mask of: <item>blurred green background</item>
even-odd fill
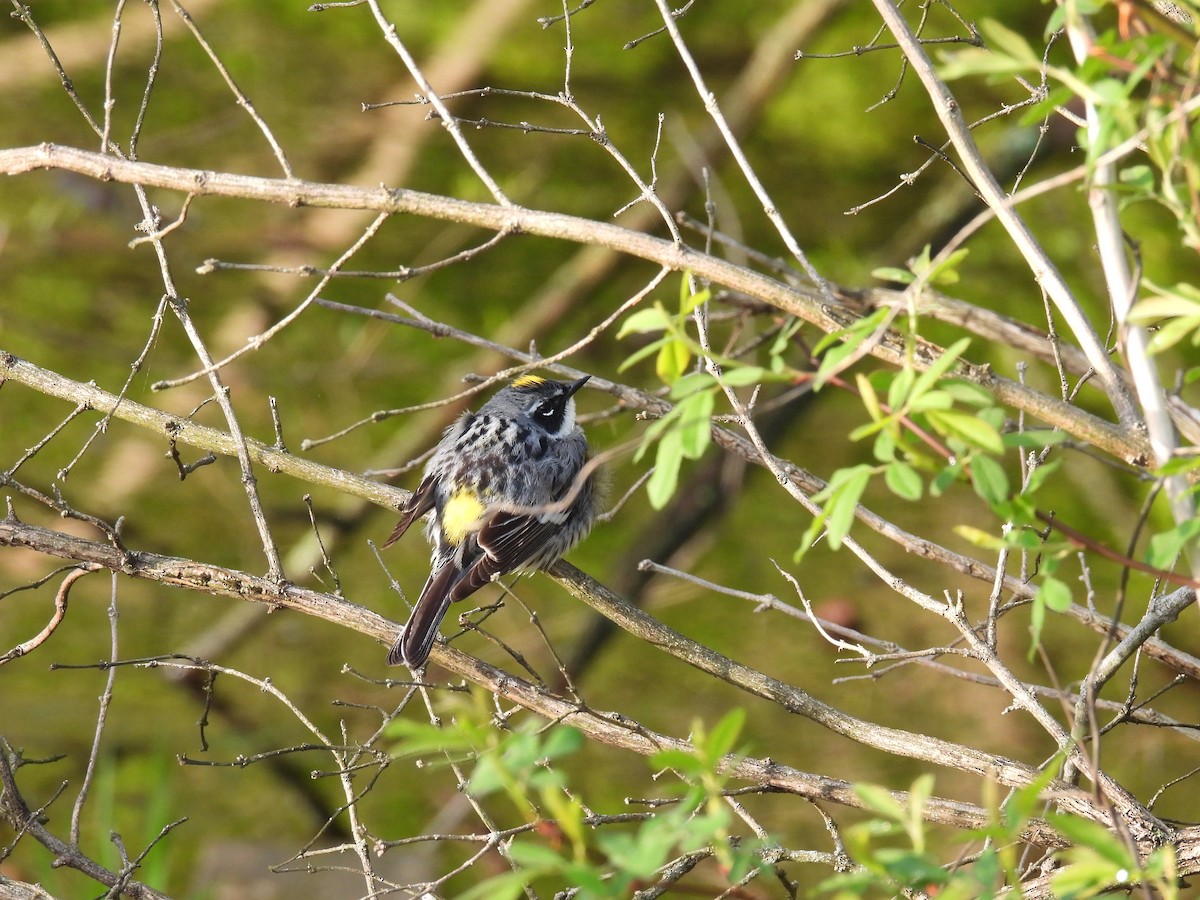
[[[696,4],[680,25],[725,113],[742,124],[746,152],[802,246],[825,278],[852,287],[871,286],[874,267],[901,266],[927,242],[936,246],[979,208],[968,186],[941,162],[885,200],[848,216],[919,168],[943,137],[924,93],[893,51],[792,60],[869,44],[879,24],[866,3]],[[138,850],[168,821],[190,819],[150,855],[140,877],[184,897],[234,897],[249,875],[226,877],[248,847],[247,872],[297,853],[341,800],[335,780],[306,777],[330,761],[315,752],[240,769],[176,766],[176,755],[224,761],[308,740],[295,718],[253,686],[221,679],[201,752],[202,696],[159,670],[119,670],[97,780],[84,820],[85,846],[115,866],[110,829]],[[299,179],[392,185],[483,201],[490,199],[425,106],[361,107],[412,98],[418,91],[365,7],[308,12],[303,2],[207,3],[188,5],[206,39],[279,140]],[[118,392],[147,341],[164,285],[150,245],[128,247],[141,216],[130,188],[53,171],[0,180],[0,348],[50,370]],[[605,0],[574,17],[573,95],[647,180],[661,112],[666,117],[655,165],[669,207],[705,221],[705,166],[717,228],[774,257],[786,254],[743,179],[712,141],[704,111],[665,35],[623,47],[659,27],[652,4]],[[272,442],[268,397],[278,398],[284,438],[292,450],[381,411],[437,400],[507,363],[447,339],[314,306],[270,342],[222,371],[246,432]],[[1004,715],[1006,695],[911,666],[876,680],[834,681],[861,673],[803,624],[676,580],[654,578],[643,599],[650,612],[692,637],[860,716],[1039,763],[1054,749],[1025,715]],[[120,658],[219,648],[213,661],[272,681],[329,735],[368,736],[394,697],[382,687],[384,647],[328,623],[133,581],[118,580]],[[234,463],[225,458],[181,481],[161,439],[116,421],[56,483],[91,435],[97,416],[75,419],[15,477],[110,522],[122,516],[127,546],[262,573],[266,567]],[[411,279],[337,278],[321,296],[374,309],[390,290],[436,320],[546,355],[570,344],[644,284],[655,267],[546,239],[513,237],[472,261]],[[175,284],[214,354],[229,353],[291,311],[316,285],[313,277],[225,269],[198,275],[203,262],[328,267],[371,220],[358,214],[199,198],[166,243]],[[746,703],[748,751],[817,773],[905,788],[924,767],[877,754],[710,680],[619,634],[604,644],[579,681],[585,700],[675,736]],[[47,804],[63,780],[70,785],[48,810],[51,828],[62,829],[92,742],[104,671],[48,668],[50,663],[87,664],[109,657],[108,577],[94,574],[75,586],[69,617],[46,647],[0,669],[0,733],[31,758],[64,757],[18,773],[30,804]],[[554,95],[563,89],[563,27],[537,24],[561,6],[512,0],[506,3],[385,3],[385,10],[437,89],[508,88]],[[147,162],[279,177],[270,147],[168,5],[162,59],[137,152]],[[714,457],[685,470],[684,491],[719,490],[726,501],[664,562],[738,589],[796,600],[769,560],[787,565],[808,522],[768,475]],[[308,492],[345,596],[401,621],[405,610],[367,544],[387,537],[393,514],[260,471],[260,488],[292,580],[332,587],[315,551],[303,498]],[[611,156],[587,137],[467,127],[470,144],[515,203],[609,221],[638,194]],[[48,141],[90,149],[99,147],[27,28],[7,16],[0,25],[0,139],[8,148]],[[951,640],[945,624],[920,616],[845,555],[817,548],[796,575],[817,607],[912,650]],[[397,763],[362,802],[372,833],[385,839],[475,826],[448,770]],[[788,409],[774,430],[774,450],[823,476],[870,455],[843,436],[865,418],[856,398],[830,389]],[[1123,549],[1145,489],[1124,472],[1073,453],[1053,499],[1061,516]],[[98,2],[29,3],[92,114],[100,117],[114,5]],[[1105,331],[1103,287],[1082,195],[1071,187],[1028,204],[1025,216]],[[456,407],[385,418],[309,451],[314,460],[360,472],[404,464],[433,443]],[[1040,292],[994,223],[972,240],[957,297],[1044,326]],[[652,511],[640,491],[569,558],[603,582],[628,586],[645,548],[680,520]],[[404,216],[391,219],[346,268],[374,272],[430,264],[488,239],[471,228]],[[203,380],[160,392],[150,386],[198,368],[187,338],[169,313],[127,396],[184,416],[209,396]],[[625,797],[658,794],[644,760],[592,746],[566,765],[578,794],[599,812],[626,811]],[[112,136],[124,145],[135,120],[154,48],[148,7],[129,3],[113,70]],[[906,528],[969,553],[952,526],[999,529],[967,491],[908,507],[879,490],[865,502]],[[1104,762],[1142,797],[1191,766],[1176,737],[1143,729],[1116,740]],[[0,468],[6,469],[68,413],[70,407],[11,383],[0,389]],[[1163,284],[1196,276],[1167,216],[1145,205],[1127,211],[1148,275]],[[565,658],[594,625],[591,614],[540,575],[516,586]],[[549,102],[495,95],[453,100],[462,118],[581,129],[573,113]],[[830,849],[820,817],[804,802],[778,795],[746,802],[788,846]],[[977,130],[976,137],[1007,186],[1034,150],[1039,128],[1008,116]],[[0,649],[24,640],[45,624],[56,583],[0,598]],[[977,615],[986,608],[987,585],[963,582],[868,537],[893,571],[934,594],[961,586]],[[569,363],[584,370],[654,390],[652,366],[617,372],[632,346],[609,330]],[[609,448],[637,438],[645,425],[595,391],[580,398],[593,445]],[[26,838],[4,869],[69,897],[88,890]],[[1087,671],[1096,641],[1071,624],[1052,622],[1045,646],[1065,684]],[[513,603],[487,624],[552,679],[554,663],[520,608]],[[958,3],[963,17],[997,16],[1041,47],[1046,4]],[[1079,164],[1071,127],[1054,120],[1024,183]],[[428,549],[414,534],[383,557],[410,597],[424,580]],[[1016,84],[955,85],[969,121],[1024,98]],[[47,575],[55,562],[22,550],[0,552],[0,592]],[[336,881],[276,875],[244,896],[341,896]],[[95,538],[95,532],[10,492],[19,517]],[[380,868],[436,874],[467,848],[424,871],[426,850],[391,850]],[[938,771],[937,794],[982,802],[975,780]],[[612,498],[620,498],[647,466],[624,455],[612,466]],[[1013,377],[1020,357],[975,343],[969,356]],[[1186,818],[1198,798],[1189,786],[1167,794],[1157,811]],[[1010,658],[1023,658],[1027,621],[1020,612],[1005,621]],[[1196,693],[1189,685],[1155,705],[1192,720]],[[644,203],[617,215],[616,222],[665,234]],[[1096,566],[1097,605],[1109,611],[1118,571]],[[945,7],[933,5],[928,36],[964,33]],[[475,634],[456,645],[502,665],[502,653]],[[178,193],[150,192],[166,221],[180,213]],[[1195,628],[1174,626],[1167,637],[1196,652]],[[1056,392],[1054,372],[1034,365],[1029,382]],[[245,629],[235,641],[205,644],[221,625]],[[1147,666],[1139,689],[1146,694],[1168,677]],[[792,867],[806,888],[830,873]],[[673,275],[654,296],[673,303],[679,281]],[[1146,581],[1133,578],[1130,603],[1145,604]],[[955,332],[936,325],[922,333],[946,343]],[[196,420],[224,427],[213,403]],[[1020,664],[1019,675],[1045,682],[1042,668]]]

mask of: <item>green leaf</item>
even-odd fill
[[[856,383],[862,402],[873,422],[880,422],[884,417],[878,396],[873,386],[868,378],[859,372],[856,376]]]
[[[965,77],[980,76],[989,76],[996,78],[1021,74],[1030,70],[1030,66],[1019,60],[979,48],[968,47],[955,52],[942,54],[938,72],[944,80],[949,81]]]
[[[1003,453],[1003,442],[997,429],[989,423],[976,415],[956,410],[931,410],[926,414],[930,422],[941,434],[958,437],[968,445],[999,455]]]
[[[458,895],[461,900],[515,900],[524,894],[525,887],[532,878],[536,877],[537,873],[525,870],[508,872],[486,879]]]
[[[967,256],[970,251],[966,247],[952,252],[947,258],[933,267],[926,277],[929,283],[942,286],[956,284],[959,280],[958,267]]]
[[[642,347],[635,351],[622,361],[618,367],[618,372],[624,371],[651,355],[659,352],[665,344],[673,340],[671,337],[664,337]]]
[[[578,752],[584,745],[585,741],[582,733],[576,728],[564,725],[553,728],[544,738],[539,758],[553,760]]]
[[[817,372],[812,382],[813,390],[819,390],[833,374],[837,372],[845,361],[858,350],[862,343],[870,337],[889,313],[888,308],[881,308],[867,317],[856,321],[852,326],[826,335],[813,350],[813,355],[820,355],[821,359]]]
[[[1118,178],[1121,183],[1133,187],[1141,193],[1150,194],[1154,189],[1156,180],[1153,169],[1147,165],[1140,164],[1128,166],[1120,170]]]
[[[934,389],[910,401],[907,408],[910,413],[924,412],[933,409],[951,409],[954,404],[954,399],[949,393],[939,389]]]
[[[515,840],[510,845],[509,849],[512,860],[519,865],[527,869],[554,870],[562,866],[565,860],[561,855],[543,844],[525,840]]]
[[[873,472],[873,468],[866,465],[860,465],[835,472],[834,481],[838,480],[839,475],[844,476],[826,503],[826,523],[827,539],[832,549],[839,549],[853,522],[857,506]]]
[[[942,379],[938,386],[941,391],[947,393],[957,402],[979,407],[991,406],[995,401],[994,396],[985,388],[979,385],[961,378],[947,377]]]
[[[714,393],[705,391],[693,395],[679,402],[680,413],[678,430],[680,437],[681,451],[684,457],[691,459],[699,459],[711,441],[711,420],[715,399]]]
[[[943,884],[950,876],[940,864],[915,850],[883,847],[876,850],[876,858],[883,863],[890,876],[903,886],[923,890],[931,886]]]
[[[665,331],[668,326],[668,315],[662,305],[657,303],[653,307],[642,310],[633,313],[625,319],[617,333],[617,338],[620,339],[630,334],[660,332]]]
[[[885,470],[885,483],[892,492],[903,499],[913,501],[919,500],[922,495],[924,486],[921,477],[913,467],[901,461],[894,461],[889,464]]]
[[[698,759],[693,751],[675,748],[668,748],[656,752],[649,757],[650,764],[657,769],[672,768],[690,774],[696,771]]]
[[[681,288],[680,319],[690,314],[698,307],[709,300],[711,296],[710,290],[706,288],[691,294],[688,285],[689,279],[685,277],[682,282]]]
[[[944,353],[919,375],[913,385],[909,398],[910,403],[931,389],[940,378],[956,365],[961,354],[969,347],[971,342],[969,338],[962,338],[946,349]]]
[[[722,373],[722,379],[727,386],[735,387],[756,384],[770,379],[770,373],[761,367],[751,366],[741,366]]]
[[[1090,848],[1114,865],[1135,871],[1139,865],[1137,859],[1119,838],[1106,828],[1098,823],[1073,815],[1048,810],[1046,814],[1047,821],[1075,845]]]
[[[963,463],[961,459],[957,459],[954,464],[944,467],[934,478],[928,487],[932,496],[941,496],[951,485],[957,481],[962,470]]]
[[[996,20],[985,18],[980,21],[979,28],[988,46],[998,53],[1002,53],[1028,67],[1041,67],[1041,54],[1035,51],[1023,36],[1005,26]]]
[[[1070,608],[1072,601],[1072,594],[1068,585],[1060,580],[1052,577],[1046,577],[1039,586],[1037,596],[1049,609],[1061,613],[1065,612]]]
[[[865,783],[855,783],[853,787],[853,791],[863,803],[865,807],[891,820],[898,822],[905,822],[906,814],[903,805],[886,789],[877,785]]]
[[[1075,900],[1100,894],[1109,886],[1121,881],[1122,871],[1128,879],[1129,871],[1093,854],[1069,851],[1064,855],[1071,863],[1057,870],[1051,877],[1052,896]]]
[[[1022,491],[1022,496],[1030,497],[1039,490],[1046,481],[1063,464],[1063,459],[1059,458],[1039,465],[1030,475]]]
[[[663,416],[651,423],[642,436],[641,442],[634,456],[634,462],[640,461],[647,451],[660,436],[676,428],[679,420],[679,407],[675,406]]]
[[[887,398],[888,406],[894,411],[901,410],[907,401],[916,376],[915,370],[906,367],[895,374],[888,387]]]
[[[1042,793],[1055,780],[1065,753],[1061,752],[1046,765],[1034,781],[1020,788],[1013,793],[1003,807],[1003,822],[1007,830],[1007,834],[1016,837],[1025,826],[1036,810],[1044,804]]]
[[[745,710],[740,707],[735,707],[726,714],[713,728],[708,736],[707,745],[710,756],[715,759],[733,752],[739,735],[744,725],[746,716]]]
[[[889,463],[895,459],[897,446],[895,437],[890,430],[884,429],[877,434],[873,447],[873,453],[876,459],[884,463]]]
[[[872,270],[871,275],[880,280],[905,284],[910,284],[915,281],[915,277],[910,271],[894,267],[880,267]]]
[[[686,371],[691,358],[691,352],[686,342],[678,339],[672,339],[663,344],[656,359],[656,373],[664,384],[671,385],[681,377]]]
[[[976,493],[986,502],[990,505],[998,504],[1007,498],[1009,490],[1009,480],[1002,466],[992,458],[980,454],[972,457],[969,465]]]
[[[655,469],[647,483],[646,489],[651,505],[655,510],[664,508],[675,492],[684,455],[681,433],[677,430],[667,431],[659,442],[655,462]]]
[[[673,384],[670,389],[670,397],[675,400],[682,400],[700,391],[711,389],[716,386],[716,382],[708,372],[691,372],[682,377]]]
[[[1169,320],[1157,328],[1152,335],[1148,344],[1148,349],[1151,354],[1161,353],[1183,340],[1190,338],[1194,345],[1200,337],[1200,316],[1190,316]]]
[[[1150,539],[1146,555],[1147,563],[1161,570],[1170,570],[1186,546],[1200,534],[1200,518],[1194,517],[1168,530],[1155,534]]]
[[[963,525],[957,525],[952,529],[954,533],[976,546],[993,552],[998,551],[1006,546],[1004,540],[988,532],[973,526]]]

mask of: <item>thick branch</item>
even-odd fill
[[[214,595],[231,597],[295,610],[362,633],[387,646],[396,638],[397,625],[375,612],[342,599],[291,584],[280,585],[267,578],[186,559],[145,552],[128,552],[109,545],[10,519],[0,520],[0,546],[23,547],[53,556],[95,564],[129,576]],[[445,668],[551,720],[567,721],[594,740],[646,755],[671,747],[689,749],[686,742],[633,725],[623,717],[611,717],[562,699],[525,680],[438,643],[433,647],[433,659]],[[723,765],[727,774],[766,788],[856,807],[863,805],[848,782],[811,774],[769,760],[730,756]],[[1038,774],[1031,768],[965,747],[941,756],[939,762],[998,779],[1007,784],[1026,784]],[[990,814],[985,808],[956,801],[933,799],[924,810],[929,820],[966,828],[983,827]],[[604,597],[603,589],[580,571],[561,562],[554,576],[579,596]],[[1047,796],[1086,816],[1103,819],[1086,795],[1068,786],[1055,783]],[[1040,820],[1031,820],[1025,839],[1048,847],[1061,845],[1061,838]],[[906,733],[856,720],[830,708],[832,713],[859,724],[860,730],[875,729],[895,736],[899,744],[880,744],[880,749],[903,753]],[[620,624],[649,617],[615,597],[602,610],[607,616],[624,607],[614,618]],[[796,689],[774,681],[781,696],[791,690],[796,713],[811,708],[812,699]],[[955,745],[918,735],[910,735],[914,747],[936,745],[954,750]],[[750,673],[764,685],[772,679],[724,660],[734,674]],[[765,691],[759,695],[776,700]]]
[[[114,395],[91,384],[74,381],[0,350],[0,383],[9,380],[26,385],[44,394],[73,402],[161,434],[164,439],[226,456],[237,457],[237,444],[230,434]],[[286,474],[312,484],[327,486],[339,492],[362,498],[386,508],[399,509],[408,492],[338,469],[298,457],[287,452],[251,439],[245,439],[251,461],[271,472]]]
[[[845,307],[824,302],[816,292],[790,286],[753,271],[684,246],[605,223],[558,213],[466,201],[404,189],[370,188],[219,173],[205,170],[183,169],[118,159],[112,156],[47,143],[38,146],[0,150],[0,173],[17,174],[44,168],[64,169],[95,178],[171,189],[193,194],[232,197],[291,205],[406,213],[469,224],[497,231],[522,232],[604,247],[664,265],[676,271],[689,269],[700,277],[756,297],[829,333],[844,327],[857,317]],[[1008,379],[994,375],[986,367],[965,366],[957,373],[984,386],[1002,403],[1024,411],[1132,465],[1143,466],[1152,458],[1144,438]],[[941,356],[942,349],[921,340],[907,341],[899,334],[888,334],[872,348],[872,355],[898,366],[913,364],[921,371]]]

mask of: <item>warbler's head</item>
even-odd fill
[[[496,394],[481,408],[480,413],[488,413],[503,418],[515,420],[523,419],[546,432],[552,437],[565,437],[575,430],[575,404],[573,396],[591,377],[586,376],[571,382],[550,380],[536,375],[522,375]]]

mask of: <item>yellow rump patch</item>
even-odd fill
[[[517,388],[522,388],[533,387],[545,383],[546,379],[540,376],[532,374],[525,374],[515,379],[511,382],[511,386]]]
[[[471,488],[461,488],[452,495],[443,508],[441,522],[443,533],[452,546],[458,546],[472,531],[476,530],[485,509],[484,505]]]

